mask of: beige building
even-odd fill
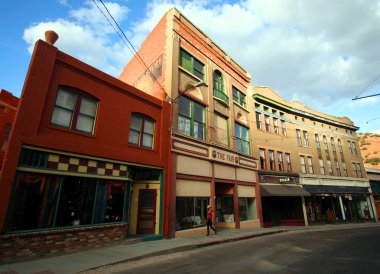
[[[248,92],[250,88],[251,76],[228,56],[224,51],[176,9],[171,9],[164,16],[147,38],[139,50],[139,56],[148,64],[148,68],[141,66],[137,57],[133,58],[125,68],[119,78],[157,97],[168,100],[172,103],[172,114],[171,165],[170,205],[169,228],[172,237],[197,233],[204,233],[207,215],[207,205],[211,204],[215,213],[214,220],[216,227],[244,228],[261,226],[260,217],[261,212],[259,195],[258,174],[258,161],[253,157],[252,148],[250,116],[254,107],[248,101]]]
[[[263,217],[265,226],[290,224],[302,225],[310,223],[333,222],[352,222],[375,219],[369,182],[363,164],[363,160],[360,154],[356,132],[359,128],[355,126],[351,120],[345,117],[336,117],[315,111],[298,102],[290,102],[285,100],[269,87],[253,87],[254,111],[251,116],[256,125],[252,130],[253,142],[253,154],[260,156],[260,169],[259,173],[262,197]]]

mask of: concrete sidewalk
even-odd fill
[[[0,274],[18,274],[43,273],[48,274],[54,273],[58,274],[63,273],[76,273],[95,268],[107,265],[130,261],[137,260],[149,257],[191,250],[207,246],[234,241],[242,240],[256,237],[291,231],[307,231],[356,228],[371,227],[380,226],[380,223],[361,223],[357,224],[322,225],[318,226],[300,227],[282,227],[249,229],[220,229],[217,235],[210,234],[210,236],[201,235],[184,238],[177,238],[166,240],[161,240],[140,242],[136,242],[132,244],[121,244],[109,247],[100,248],[53,257],[9,264],[0,265]]]

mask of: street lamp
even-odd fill
[[[188,91],[195,88],[203,86],[203,87],[207,87],[207,84],[202,80],[198,82],[197,83],[188,85],[188,86],[185,90],[181,91],[179,89],[179,93],[175,98],[170,100],[171,103],[174,104],[176,103],[179,97],[180,96],[184,94]]]

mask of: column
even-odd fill
[[[342,199],[342,197],[340,196],[338,196],[341,210],[342,214],[343,220],[346,220],[346,218],[343,204]]]
[[[305,200],[304,196],[301,196],[301,205],[303,210],[303,214],[305,223],[305,226],[309,226],[308,221],[306,208],[305,204]]]

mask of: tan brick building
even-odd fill
[[[177,10],[172,8],[164,16],[147,38],[139,50],[139,55],[148,65],[149,70],[141,66],[137,56],[130,61],[119,78],[151,94],[171,101],[173,109],[172,117],[171,164],[171,213],[169,217],[171,222],[172,236],[186,235],[194,233],[205,233],[205,225],[207,205],[211,204],[215,212],[215,226],[236,228],[247,227],[260,227],[260,207],[258,179],[258,162],[252,155],[250,127],[250,108],[247,94],[250,87],[251,76],[236,63],[216,44]]]
[[[363,160],[360,154],[356,132],[359,128],[355,126],[351,120],[345,117],[336,117],[321,113],[308,108],[299,102],[290,102],[283,99],[274,91],[267,87],[254,87],[253,92],[254,115],[251,116],[256,125],[252,128],[253,148],[253,154],[260,156],[260,179],[264,224],[268,226],[275,225],[329,222],[353,222],[375,219],[369,183],[363,164]]]

